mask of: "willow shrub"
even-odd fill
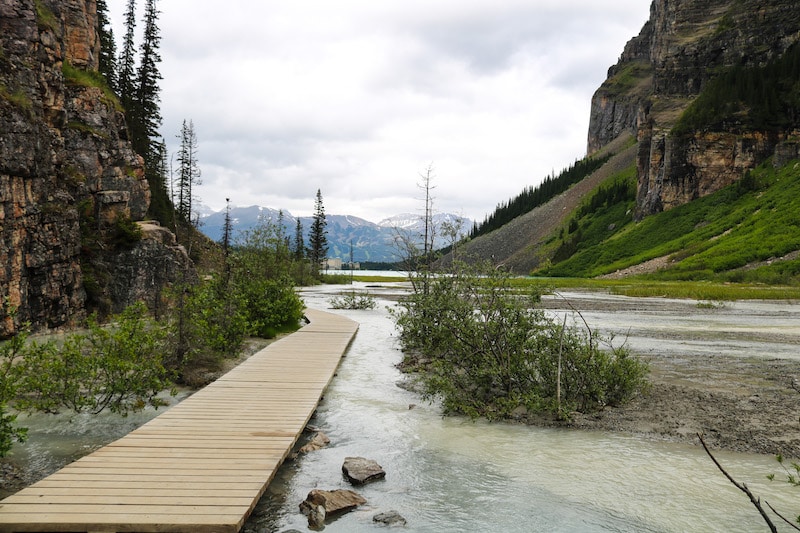
[[[426,398],[440,398],[445,412],[492,419],[506,418],[523,406],[528,413],[552,413],[562,418],[574,411],[587,412],[627,401],[646,385],[647,364],[630,354],[626,348],[608,345],[601,349],[599,336],[577,326],[558,323],[538,308],[539,294],[512,289],[510,275],[490,267],[473,267],[458,265],[448,274],[425,277],[415,283],[416,290],[401,302],[394,315],[402,349],[407,353],[407,362],[414,360],[419,363],[419,380]]]
[[[10,339],[0,343],[0,458],[4,457],[14,443],[25,441],[26,429],[16,426],[16,413],[20,411],[37,411],[53,413],[66,409],[71,411],[96,413],[106,409],[124,415],[144,408],[149,405],[157,407],[165,403],[157,394],[171,386],[171,371],[164,366],[166,332],[146,317],[146,308],[138,304],[129,308],[105,328],[91,319],[85,332],[69,334],[59,344],[54,341],[40,342],[32,341],[27,331],[22,331]]]

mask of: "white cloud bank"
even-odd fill
[[[220,210],[228,196],[235,205],[255,204],[286,209],[298,216],[312,213],[316,189],[322,190],[326,213],[351,214],[375,221],[396,213],[420,211],[419,174],[433,163],[436,211],[457,213],[480,220],[498,204],[584,156],[591,96],[621,52],[626,41],[638,33],[649,15],[649,0],[339,0],[245,1],[161,0],[160,8],[163,135],[173,153],[183,119],[195,122],[203,184],[196,190],[201,202]],[[124,0],[108,1],[117,40],[121,41]]]

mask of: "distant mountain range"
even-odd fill
[[[354,262],[396,262],[402,258],[402,253],[395,244],[399,234],[413,239],[423,234],[424,226],[421,215],[404,213],[393,216],[376,223],[355,216],[326,214],[326,227],[329,250],[328,257],[349,261],[351,242]],[[262,221],[278,222],[279,210],[255,205],[246,207],[232,207],[230,213],[233,225],[233,240],[244,231],[250,230]],[[213,240],[218,242],[222,239],[225,219],[225,211],[214,212],[202,206],[198,210],[200,217],[200,231]],[[434,244],[438,249],[451,243],[443,237],[442,227],[446,224],[455,225],[460,220],[460,235],[467,235],[471,229],[474,221],[447,213],[434,215],[433,220],[437,236]],[[293,239],[295,234],[297,218],[287,211],[283,211],[283,218],[286,235]],[[305,241],[308,247],[308,234],[313,217],[300,217]]]

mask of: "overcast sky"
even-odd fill
[[[649,16],[649,0],[225,0],[161,0],[160,9],[163,136],[174,154],[182,120],[194,121],[203,184],[195,191],[201,202],[219,211],[228,197],[235,206],[260,205],[288,210],[293,215],[311,215],[316,189],[321,189],[326,213],[355,215],[374,222],[398,213],[421,211],[420,174],[433,165],[434,209],[480,220],[497,205],[585,155],[591,96],[630,38],[637,35]],[[125,0],[108,0],[110,14],[119,48]],[[137,20],[141,21],[145,0],[138,0]]]

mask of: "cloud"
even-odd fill
[[[625,42],[637,33],[649,15],[645,0],[578,1],[480,0],[364,0],[271,2],[174,0],[160,3],[163,134],[171,151],[176,150],[181,121],[192,118],[196,128],[203,185],[197,188],[201,201],[219,210],[228,196],[237,205],[259,204],[304,215],[312,212],[315,191],[321,188],[327,213],[350,214],[375,221],[390,215],[419,209],[418,174],[432,163],[435,169],[436,209],[480,219],[497,205],[584,155],[591,95],[621,52]],[[125,0],[109,0],[110,12],[119,41]]]

